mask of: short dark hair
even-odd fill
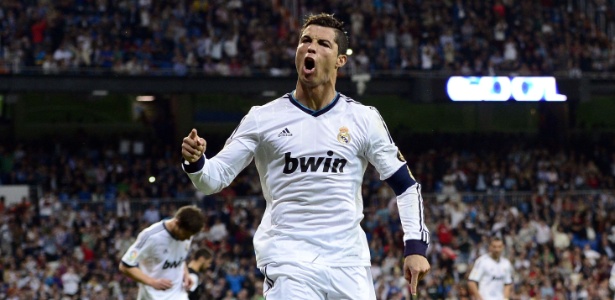
[[[209,259],[213,257],[213,253],[212,250],[206,247],[205,247],[198,249],[194,254],[194,260],[198,260],[199,258],[204,257],[205,259]]]
[[[500,242],[504,243],[504,241],[501,237],[497,235],[494,235],[489,238],[489,244],[493,243],[494,242]]]
[[[192,205],[190,206],[184,206],[179,209],[174,216],[177,221],[178,227],[187,231],[192,234],[196,234],[203,228],[204,224],[204,215],[198,207]]]
[[[301,34],[310,25],[316,25],[324,27],[333,28],[335,31],[335,42],[338,46],[338,55],[342,54],[345,55],[348,49],[349,41],[347,33],[344,29],[344,23],[336,18],[331,14],[321,13],[320,14],[312,15],[307,16],[305,20],[301,30]]]

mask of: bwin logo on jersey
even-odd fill
[[[165,269],[171,268],[175,268],[179,267],[182,263],[182,260],[177,260],[179,261],[175,261],[169,262],[170,261],[165,261],[162,268]]]
[[[490,280],[495,281],[504,281],[504,276],[492,276],[492,279]]]
[[[347,159],[337,158],[332,158],[333,151],[327,151],[327,157],[302,157],[296,158],[292,156],[291,152],[285,152],[285,162],[283,172],[285,174],[292,174],[299,168],[301,172],[316,172],[320,169],[322,164],[322,172],[343,173],[343,169],[347,162]]]

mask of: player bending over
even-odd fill
[[[138,300],[160,300],[164,299],[175,300],[188,299],[187,290],[192,284],[185,261],[189,252],[192,236],[201,231],[204,224],[204,217],[200,209],[194,206],[184,206],[179,209],[173,218],[157,222],[140,232],[136,240],[129,248],[123,256],[119,267],[120,271],[138,282],[139,287]]]

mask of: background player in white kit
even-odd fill
[[[370,256],[365,234],[360,226],[363,215],[363,201],[361,195],[361,185],[367,164],[371,163],[396,193],[404,232],[405,250],[404,274],[410,284],[412,293],[416,294],[417,282],[431,269],[425,255],[429,240],[429,232],[424,223],[420,186],[415,180],[376,109],[365,106],[335,91],[337,70],[347,62],[348,39],[341,23],[331,15],[320,14],[308,17],[302,28],[295,59],[298,78],[295,90],[263,106],[253,107],[227,141],[225,147],[213,158],[204,158],[206,142],[193,130],[182,142],[183,167],[197,188],[207,194],[215,193],[226,187],[254,158],[266,202],[266,210],[254,238],[257,264],[265,276],[264,293],[268,300],[307,299],[376,299],[370,268]]]
[[[501,256],[504,248],[503,241],[498,237],[493,237],[490,242],[489,247],[489,252],[477,258],[469,275],[468,287],[470,293],[475,299],[482,300],[496,300],[509,299],[512,287],[513,268],[511,262],[506,258]]]
[[[136,240],[129,248],[123,256],[119,266],[119,270],[139,283],[139,289],[138,300],[163,299],[173,300],[180,299],[188,299],[187,290],[192,284],[185,261],[189,253],[192,236],[200,231],[204,224],[204,217],[200,209],[194,206],[185,206],[180,208],[172,219],[163,220],[152,225],[140,232]]]

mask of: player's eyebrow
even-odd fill
[[[314,38],[308,34],[305,34],[301,36],[300,40],[305,40],[303,39],[307,38],[311,40],[315,40],[314,39],[318,41],[319,42],[326,42],[330,45],[334,44],[329,39],[325,38]]]

